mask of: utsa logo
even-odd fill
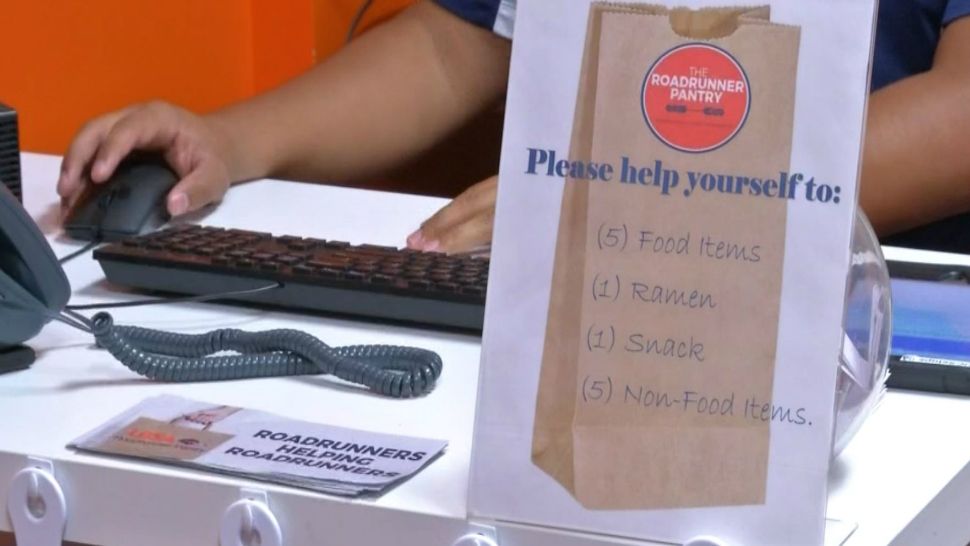
[[[174,444],[176,440],[172,434],[154,430],[131,427],[125,431],[124,437],[131,440],[135,440],[148,443],[170,445]]]

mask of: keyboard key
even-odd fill
[[[463,286],[460,290],[462,294],[477,296],[484,296],[485,292],[484,288],[480,286]]]
[[[320,259],[316,259],[308,261],[307,264],[313,267],[319,268],[342,269],[348,268],[350,264],[348,260],[341,260],[329,258],[324,258]]]
[[[314,248],[315,244],[313,241],[303,240],[293,241],[287,245],[289,249],[297,251],[305,251]]]
[[[371,276],[371,282],[376,285],[390,285],[394,284],[394,280],[392,276],[385,275],[381,274],[376,274]]]
[[[354,250],[360,253],[382,255],[380,256],[397,255],[399,251],[397,248],[388,246],[382,246],[376,245],[365,244],[354,247]]]
[[[328,268],[322,268],[317,271],[321,278],[338,279],[343,278],[344,272],[340,270],[336,269]]]

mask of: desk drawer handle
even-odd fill
[[[54,475],[52,462],[46,460],[28,458],[29,466],[15,475],[8,490],[7,507],[11,520],[17,544],[36,546],[60,546],[63,541],[67,517],[67,507],[64,492]]]
[[[223,516],[220,534],[220,546],[283,546],[281,526],[269,507],[266,494],[262,491],[243,489],[242,494],[243,498],[229,506]]]
[[[489,526],[477,524],[471,524],[469,532],[456,540],[452,546],[499,546],[495,529]]]

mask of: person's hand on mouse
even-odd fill
[[[171,215],[176,216],[198,209],[221,198],[230,186],[230,172],[227,163],[229,140],[214,126],[195,114],[165,103],[155,102],[128,108],[101,116],[85,124],[74,138],[63,160],[57,188],[64,209],[70,209],[88,183],[100,184],[108,180],[120,162],[133,150],[153,150],[161,152],[180,180],[167,197],[167,209]]]
[[[473,185],[423,223],[420,228],[407,238],[407,244],[409,248],[426,251],[434,251],[450,253],[471,251],[487,245],[491,242],[497,192],[497,175]]]

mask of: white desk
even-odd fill
[[[257,329],[288,327],[303,329],[333,344],[380,343],[412,344],[439,352],[446,363],[442,381],[430,396],[412,401],[388,400],[331,384],[320,378],[296,378],[181,385],[156,384],[140,379],[91,345],[90,337],[58,324],[51,324],[29,344],[39,353],[32,369],[0,377],[0,504],[4,504],[10,478],[26,465],[26,455],[52,460],[69,503],[68,540],[107,546],[216,546],[220,517],[227,506],[239,498],[239,487],[254,486],[268,491],[272,509],[281,520],[287,545],[449,545],[466,531],[466,496],[477,385],[480,341],[476,337],[286,313],[210,304],[192,304],[115,310],[117,322],[194,333],[224,326]],[[166,393],[280,413],[295,418],[384,432],[447,438],[448,452],[419,475],[377,500],[349,501],[298,490],[139,462],[76,453],[63,447],[71,440],[146,397]],[[970,538],[970,398],[891,392],[832,469],[829,517],[859,525],[846,543],[850,546],[899,544],[963,546]],[[422,220],[443,204],[443,200],[264,180],[235,188],[221,206],[199,221],[206,224],[397,246]],[[60,159],[24,153],[23,166],[27,208],[51,240],[55,253],[61,255],[78,246],[59,237],[54,187]],[[502,524],[497,525],[502,546],[584,546],[640,543]],[[95,261],[83,256],[65,267],[74,289],[74,304],[131,298],[106,285]],[[833,545],[846,526],[830,525]],[[12,530],[8,516],[0,516],[0,530]]]

